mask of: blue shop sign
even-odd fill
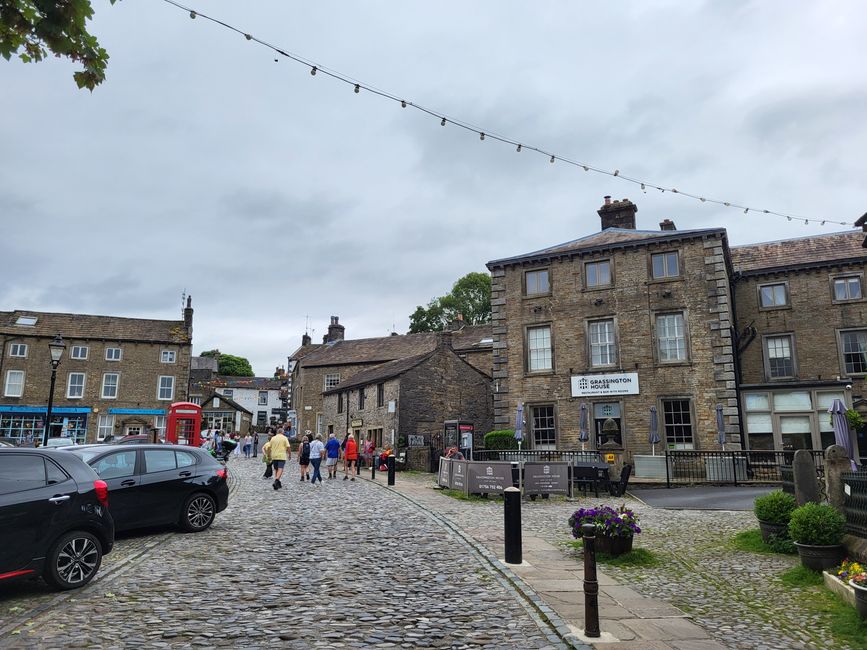
[[[0,406],[0,412],[21,413],[47,413],[47,406]],[[54,407],[51,414],[85,414],[91,412],[91,408],[87,407]]]
[[[165,409],[148,409],[126,408],[108,408],[108,414],[142,415],[165,415],[166,413]]]

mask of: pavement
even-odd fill
[[[644,503],[656,508],[700,510],[752,511],[755,498],[779,488],[771,486],[692,486],[688,487],[660,488],[637,488],[628,490],[630,494]]]

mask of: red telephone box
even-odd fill
[[[179,402],[171,404],[168,413],[166,439],[168,443],[198,447],[201,443],[201,429],[202,413],[201,406],[190,402]]]

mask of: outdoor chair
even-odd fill
[[[582,490],[585,494],[592,488],[596,497],[599,497],[600,484],[605,489],[609,487],[609,471],[607,467],[574,465],[573,468],[573,485]]]
[[[620,497],[624,495],[626,491],[632,470],[632,465],[626,463],[622,469],[619,481],[610,484],[610,495],[616,497]]]

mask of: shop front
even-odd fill
[[[0,406],[0,438],[9,439],[18,444],[26,445],[42,438],[47,412],[46,406],[5,406]],[[76,443],[82,444],[86,441],[86,437],[89,415],[92,410],[88,407],[52,408],[52,415],[49,431],[49,437],[65,437],[74,439]]]

